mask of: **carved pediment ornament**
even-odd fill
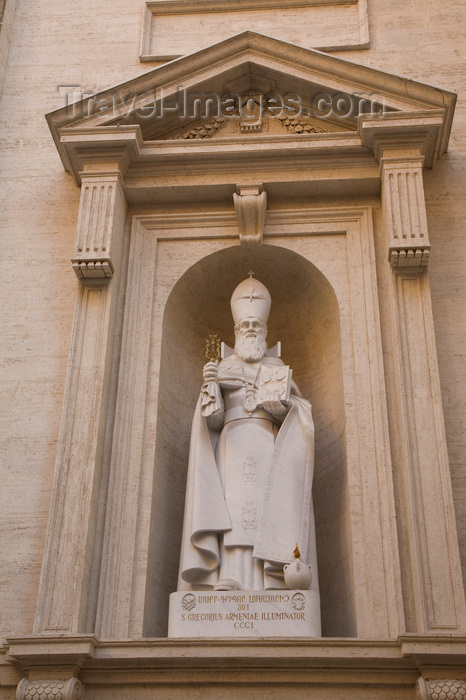
[[[309,120],[302,116],[292,117],[284,115],[277,116],[277,118],[287,130],[290,133],[296,134],[305,133],[327,133],[328,130],[318,127]]]
[[[192,128],[186,132],[180,135],[176,135],[174,139],[200,139],[209,138],[215,135],[225,124],[225,117],[219,116],[213,120]]]
[[[289,134],[329,133],[330,130],[317,126],[314,122],[302,115],[292,116],[284,114],[276,115],[270,115],[266,113],[253,120],[249,117],[245,118],[237,114],[229,118],[239,124],[239,131],[243,134],[256,134],[262,132],[264,128],[268,126],[268,120],[275,119],[284,127]],[[181,134],[177,134],[167,138],[182,139],[204,139],[213,137],[223,128],[228,124],[228,118],[221,116],[215,118],[192,127]]]

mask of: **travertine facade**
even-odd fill
[[[236,8],[223,1],[177,0],[168,3],[118,0],[91,5],[6,0],[0,33],[2,233],[2,444],[0,698],[127,698],[268,697],[456,699],[465,697],[466,623],[465,375],[464,168],[466,120],[462,103],[460,52],[464,32],[460,5],[373,0],[274,2],[241,0]],[[294,369],[303,395],[313,403],[317,437],[314,491],[323,630],[323,639],[204,640],[167,639],[168,597],[176,585],[190,419],[201,374],[204,338],[213,331],[230,341],[225,309],[230,292],[252,267],[281,303],[269,323],[272,343],[290,336],[281,354]],[[174,100],[180,87],[197,94],[238,94],[252,100],[255,118],[233,117],[145,119],[156,88]],[[311,114],[281,120],[257,113],[260,94],[300,94],[307,107],[324,95],[376,94],[384,116]],[[89,115],[63,108],[68,94],[103,92],[80,103]],[[192,54],[167,65],[161,59],[184,51]],[[303,20],[295,39],[291,21]]]

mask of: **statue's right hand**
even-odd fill
[[[211,362],[206,363],[203,369],[203,379],[205,383],[207,382],[218,381],[218,362],[214,361],[209,361]]]

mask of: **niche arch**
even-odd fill
[[[269,347],[281,339],[283,360],[293,368],[293,375],[302,393],[312,404],[316,431],[315,471],[313,493],[315,512],[323,629],[323,636],[356,636],[351,563],[351,540],[346,468],[345,427],[339,310],[337,298],[329,281],[316,266],[299,254],[277,245],[264,245],[253,249],[235,246],[212,253],[192,265],[176,282],[169,295],[163,315],[155,469],[155,490],[150,550],[154,553],[153,570],[148,572],[153,581],[154,595],[147,605],[146,616],[147,628],[151,635],[166,635],[168,595],[176,589],[191,422],[202,381],[202,367],[205,361],[205,340],[210,333],[217,333],[229,346],[234,344],[233,324],[229,303],[232,291],[251,269],[270,291],[272,298],[268,338]]]

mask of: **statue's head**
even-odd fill
[[[257,361],[265,355],[267,348],[266,342],[267,330],[267,322],[271,305],[271,297],[266,287],[256,279],[250,277],[239,284],[231,298],[231,308],[235,326],[235,351],[240,358],[246,361]]]

